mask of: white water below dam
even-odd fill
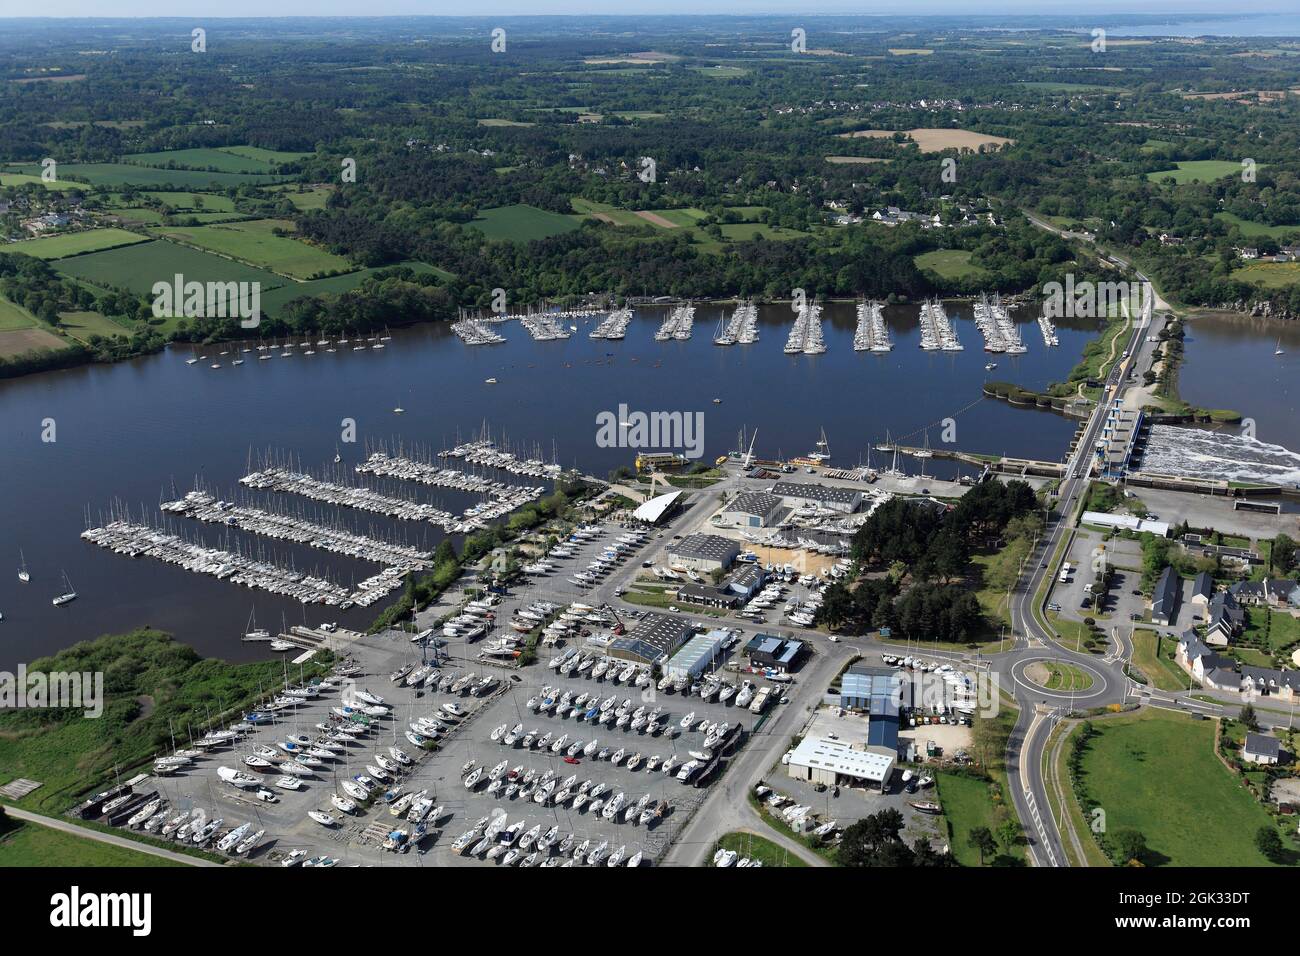
[[[1155,425],[1151,428],[1141,466],[1141,471],[1189,477],[1292,486],[1300,486],[1300,454],[1284,447],[1222,431],[1211,431],[1179,426]]]

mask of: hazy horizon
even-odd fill
[[[455,4],[430,4],[425,0],[375,0],[360,10],[354,0],[278,0],[269,4],[263,0],[179,0],[118,0],[108,5],[99,0],[44,0],[38,10],[0,7],[0,19],[125,18],[167,19],[205,17],[212,19],[301,17],[451,17],[474,19],[490,16],[516,17],[535,16],[865,16],[1072,17],[1091,20],[1109,15],[1197,18],[1211,17],[1286,16],[1283,11],[1249,10],[1226,12],[1216,0],[1148,0],[1143,4],[1127,0],[1098,0],[1083,11],[1076,0],[1013,0],[975,5],[966,0],[915,0],[901,13],[896,3],[846,0],[821,0],[811,7],[784,0],[627,0],[612,12],[608,5],[590,0],[544,0],[528,4],[519,0],[482,0],[471,15]]]

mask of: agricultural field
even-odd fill
[[[69,163],[58,166],[59,179],[68,184],[66,188],[84,188],[84,184],[110,186],[133,185],[143,187],[169,187],[183,189],[196,189],[237,187],[243,185],[262,185],[283,181],[286,177],[278,176],[161,168],[125,163]],[[8,167],[11,173],[33,177],[39,182],[40,168],[36,163]]]
[[[1270,225],[1246,220],[1227,212],[1216,212],[1215,218],[1237,227],[1245,238],[1254,238],[1266,236],[1280,240],[1291,234],[1300,235],[1300,224],[1284,225]]]
[[[225,195],[198,191],[163,191],[137,191],[129,195],[118,193],[110,194],[108,202],[114,207],[131,207],[142,206],[153,200],[170,207],[178,212],[212,212],[235,213],[234,200]]]
[[[838,155],[826,156],[826,161],[833,164],[844,165],[860,164],[865,165],[889,162],[889,159],[879,158]]]
[[[616,207],[609,204],[597,202],[579,197],[571,199],[571,205],[576,213],[585,217],[612,223],[619,226],[637,226],[646,225],[645,221],[634,212]]]
[[[148,237],[117,228],[102,228],[26,240],[6,246],[4,251],[20,253],[44,260],[53,260],[148,241]]]
[[[48,331],[43,327],[32,326],[5,331],[0,331],[0,358],[8,358],[39,350],[59,350],[68,347],[68,342]]]
[[[289,280],[273,273],[201,251],[162,240],[155,240],[56,261],[55,267],[59,272],[84,280],[102,288],[121,287],[143,296],[151,295],[152,286],[159,281],[171,281],[174,275],[180,273],[188,281],[237,281],[260,282],[263,292],[286,284]]]
[[[88,311],[60,313],[60,327],[72,337],[84,342],[92,335],[107,336],[130,336],[130,330],[98,312]]]
[[[1287,262],[1281,263],[1273,262],[1253,261],[1233,271],[1230,277],[1240,281],[1259,284],[1267,288],[1280,288],[1293,285],[1300,281],[1300,262]]]
[[[279,195],[288,200],[297,210],[306,211],[324,209],[329,198],[334,191],[332,187],[316,187],[300,189],[298,186],[270,187],[267,192]]]
[[[1177,185],[1194,182],[1209,182],[1240,173],[1242,169],[1241,162],[1219,160],[1177,161],[1175,169],[1147,173],[1146,177],[1149,181],[1159,183],[1171,177]]]
[[[663,228],[692,227],[708,215],[704,210],[689,208],[648,210],[636,213],[637,215],[650,222]]]
[[[275,164],[219,149],[195,148],[146,153],[127,154],[121,157],[122,162],[130,164],[166,168],[175,168],[228,173],[270,173],[275,171]]]
[[[523,242],[547,238],[574,230],[580,226],[575,218],[547,211],[524,204],[485,209],[467,225],[485,234],[487,238]]]
[[[945,279],[963,279],[976,277],[982,273],[981,269],[971,263],[971,252],[964,250],[936,250],[916,256],[914,260],[918,268],[930,270]]]
[[[369,276],[395,267],[386,266],[359,270],[347,274],[302,282],[288,283],[263,295],[261,301],[263,310],[272,315],[278,308],[299,297],[342,293],[358,287]],[[396,265],[407,266],[418,274],[433,273],[445,280],[453,277],[448,272],[420,262],[404,262]]]
[[[1152,854],[1146,865],[1177,866],[1263,866],[1270,865],[1253,843],[1256,830],[1270,823],[1269,816],[1214,754],[1215,720],[1194,721],[1187,716],[1149,708],[1137,713],[1092,721],[1096,735],[1088,743],[1080,765],[1083,784],[1090,798],[1106,809],[1108,833],[1129,827],[1142,833]]]
[[[31,328],[35,327],[39,324],[37,319],[21,306],[4,298],[0,298],[0,332]]]
[[[326,273],[354,268],[348,260],[289,237],[273,234],[275,228],[292,230],[292,223],[286,220],[252,220],[243,222],[193,227],[163,227],[155,231],[160,237],[195,246],[294,278],[307,279]]]
[[[41,185],[50,190],[65,191],[84,187],[85,185],[66,181],[44,182],[38,172],[0,172],[0,186]]]
[[[977,151],[983,147],[999,148],[1005,145],[1011,144],[1015,141],[1005,137],[989,135],[967,130],[938,128],[916,128],[911,130],[901,131],[906,138],[917,144],[922,152],[935,152],[952,149]],[[896,135],[895,131],[887,130],[860,130],[837,134],[842,138],[892,138]]]
[[[807,233],[782,227],[776,227],[761,223],[725,223],[720,225],[721,232],[727,241],[747,241],[759,237],[770,240],[789,240],[809,237]]]

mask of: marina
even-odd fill
[[[1058,415],[978,399],[986,374],[976,354],[918,351],[918,305],[884,305],[883,319],[896,349],[881,355],[853,351],[857,302],[827,301],[821,318],[828,352],[799,362],[810,387],[861,395],[866,408],[815,401],[809,388],[754,389],[791,365],[782,348],[792,319],[788,304],[756,304],[756,342],[743,349],[713,347],[711,342],[653,343],[653,334],[671,306],[637,305],[622,342],[591,340],[585,333],[554,343],[518,336],[490,350],[466,350],[448,323],[393,329],[391,346],[357,363],[346,348],[305,361],[262,364],[254,380],[193,374],[187,346],[109,366],[93,366],[0,382],[6,414],[0,428],[0,453],[12,464],[11,491],[24,505],[0,516],[0,537],[22,548],[30,585],[11,573],[0,581],[5,634],[0,660],[32,660],[67,642],[138,628],[141,619],[176,634],[204,653],[242,661],[266,655],[266,644],[232,645],[245,626],[250,607],[226,581],[160,561],[131,561],[82,541],[85,507],[111,499],[132,504],[138,525],[143,509],[198,487],[267,512],[296,514],[316,524],[432,551],[469,508],[483,504],[482,492],[355,472],[374,451],[493,480],[546,487],[567,468],[599,476],[632,463],[635,449],[595,445],[595,416],[625,400],[630,409],[704,409],[707,460],[730,449],[741,426],[758,427],[758,458],[789,457],[809,444],[809,421],[826,424],[845,472],[866,462],[867,446],[889,431],[903,444],[921,445],[924,428],[955,414],[960,442],[942,449],[1057,460],[1073,432],[1073,422]],[[282,492],[239,485],[239,478],[269,466],[323,480],[340,496],[360,482],[398,505],[425,503],[435,521],[417,520],[307,497],[305,514],[275,500]],[[1006,357],[1007,374],[1032,389],[1065,379],[1097,323],[1065,317],[1057,324],[1062,348]],[[371,563],[281,539],[271,564],[329,569],[328,579],[347,587],[379,570]],[[316,625],[318,608],[260,588],[253,595],[258,620]],[[257,538],[241,528],[211,524],[202,534],[208,547],[258,556]],[[344,626],[364,631],[375,617],[375,605],[328,612]],[[711,331],[736,309],[735,304],[697,304],[697,317]],[[29,423],[49,416],[59,422],[59,443],[33,442]],[[937,454],[927,472],[938,479],[979,469]],[[293,448],[295,455],[249,462],[234,449]],[[973,324],[969,303],[948,303],[954,326]],[[358,421],[358,445],[341,442],[338,425],[346,417]],[[50,600],[66,591],[62,571],[75,583],[76,599],[58,608]],[[481,385],[488,376],[501,379],[491,390]],[[1285,362],[1300,354],[1290,340]],[[181,488],[162,493],[173,477]],[[1270,358],[1278,332],[1267,340]],[[872,452],[877,467],[890,463]]]
[[[560,323],[560,316],[553,313],[541,312],[530,312],[520,316],[520,322],[535,341],[550,341],[568,338],[574,333]]]
[[[867,351],[881,353],[892,351],[893,347],[883,316],[883,305],[875,300],[859,302],[857,306],[857,325],[854,335],[853,346],[855,351]]]
[[[474,319],[462,318],[450,326],[453,332],[467,345],[487,345],[504,343],[506,339],[489,326],[483,319]]]
[[[922,303],[920,310],[921,337],[919,345],[922,350],[962,351],[964,347],[960,343],[955,329],[952,325],[941,301],[937,298],[933,300],[928,299]]]
[[[691,304],[673,306],[654,335],[655,340],[661,342],[671,340],[685,341],[691,338],[695,313],[695,306]]]
[[[738,304],[729,318],[719,317],[719,327],[713,341],[715,345],[729,346],[736,344],[751,344],[757,340],[757,327],[758,309],[750,299]]]
[[[788,335],[784,350],[786,354],[820,355],[826,351],[821,322],[822,308],[820,303],[814,301],[801,303],[798,309],[796,319]]]
[[[482,528],[492,521],[541,496],[545,489],[540,487],[511,486],[507,489],[491,492],[491,499],[469,507],[458,517],[431,504],[387,496],[364,486],[344,485],[315,478],[309,474],[275,466],[248,473],[239,482],[250,488],[298,495],[337,506],[358,509],[409,521],[421,521],[436,525],[449,532],[466,533]]]
[[[407,546],[353,533],[338,527],[326,527],[290,515],[274,513],[246,505],[220,500],[208,492],[196,489],[177,499],[160,505],[162,511],[201,522],[239,528],[256,535],[288,541],[393,567],[401,572],[424,569],[428,564],[431,554]]]
[[[630,308],[620,308],[612,310],[605,319],[593,330],[589,334],[589,338],[595,339],[620,340],[624,338],[628,326],[632,319],[633,313]]]
[[[1010,317],[1008,309],[1001,304],[1000,296],[996,295],[991,303],[985,293],[974,305],[975,323],[984,338],[984,349],[989,352],[1013,354],[1022,354],[1028,350],[1022,343],[1017,329]]]

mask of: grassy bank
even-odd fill
[[[86,793],[102,789],[118,775],[125,780],[133,770],[171,748],[173,732],[178,745],[235,714],[282,685],[281,666],[277,660],[237,665],[204,658],[164,633],[147,629],[79,643],[52,657],[32,662],[29,671],[103,673],[103,713],[98,719],[87,719],[80,710],[32,709],[0,711],[0,781],[24,776],[44,784],[17,804],[26,808],[59,815]],[[323,669],[314,661],[305,671],[309,677]]]

